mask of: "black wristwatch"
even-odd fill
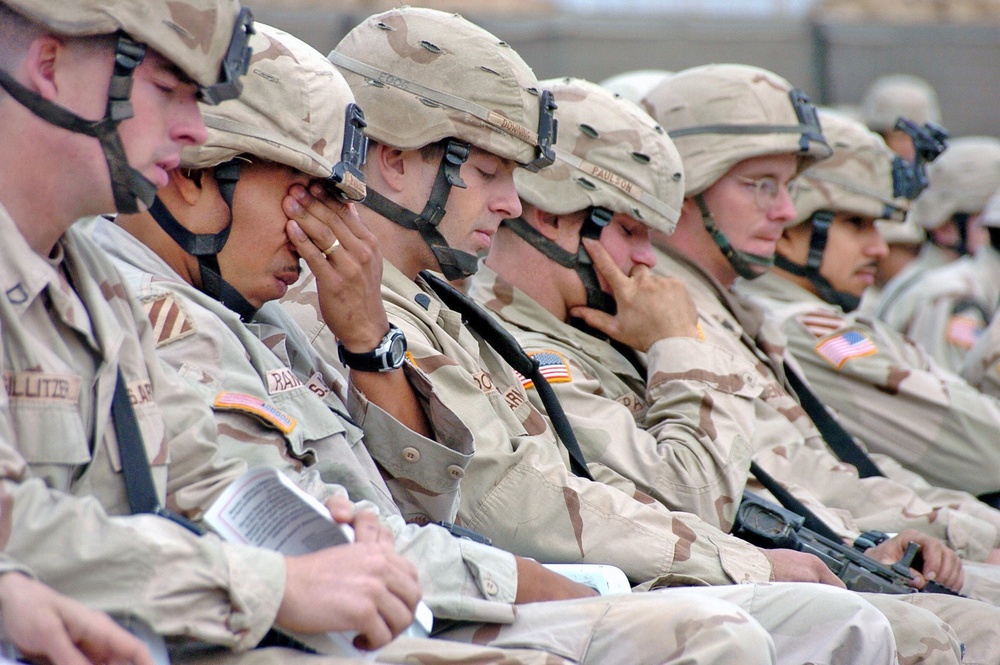
[[[352,370],[371,372],[386,372],[395,370],[403,366],[407,347],[405,335],[394,325],[390,323],[389,330],[373,350],[365,353],[354,353],[347,351],[342,343],[338,339],[338,353],[341,363]]]

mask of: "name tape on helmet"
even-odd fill
[[[614,172],[586,161],[569,152],[564,152],[555,146],[556,157],[582,172],[598,179],[615,188],[647,206],[672,222],[676,222],[681,213],[644,190],[636,184]]]

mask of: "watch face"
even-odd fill
[[[391,367],[397,367],[401,366],[405,356],[406,348],[406,343],[405,336],[401,333],[393,335],[388,352],[388,362]]]

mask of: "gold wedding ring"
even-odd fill
[[[340,244],[339,238],[334,241],[327,249],[321,251],[324,256],[329,256]]]

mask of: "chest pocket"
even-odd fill
[[[89,463],[91,459],[88,437],[80,411],[80,377],[73,375],[59,375],[36,372],[4,372],[3,378],[10,418],[14,431],[16,448],[28,463],[34,467],[38,465],[78,466]]]

